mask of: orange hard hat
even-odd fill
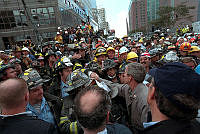
[[[190,51],[191,49],[191,44],[189,42],[185,42],[183,43],[182,43],[179,49],[179,50],[184,51]]]

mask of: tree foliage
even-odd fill
[[[160,7],[160,8],[157,13],[159,16],[159,18],[151,22],[151,24],[156,26],[157,27],[169,27],[169,28],[174,26],[175,25],[177,21],[185,19],[183,20],[192,20],[193,16],[193,15],[190,14],[190,10],[195,9],[195,7],[191,6],[187,6],[185,2],[175,7],[166,6],[164,7]]]

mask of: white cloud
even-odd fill
[[[116,37],[119,37],[120,38],[124,36],[125,35],[127,35],[127,29],[126,24],[127,12],[129,11],[123,10],[121,11],[117,14],[117,15],[115,19],[113,19],[109,20],[110,28],[111,29],[115,29]]]

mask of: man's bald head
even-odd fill
[[[84,89],[76,96],[75,101],[75,110],[77,117],[78,120],[83,127],[92,130],[97,129],[103,125],[105,123],[108,111],[110,111],[111,107],[111,101],[107,91],[106,91],[102,89],[97,86],[92,86],[85,89]]]
[[[80,101],[80,105],[81,109],[84,113],[88,113],[93,112],[93,110],[97,107],[100,102],[101,96],[102,95],[98,94],[98,92],[94,90],[86,92],[82,97],[81,95]]]
[[[17,107],[22,104],[23,104],[24,98],[28,91],[27,85],[25,81],[22,79],[12,78],[14,79],[9,79],[4,81],[0,83],[0,106],[3,108],[7,109],[11,109]]]

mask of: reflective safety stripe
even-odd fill
[[[77,125],[77,120],[76,122],[72,122],[70,125],[70,134],[78,134]]]
[[[59,125],[63,124],[65,122],[69,122],[70,124],[70,121],[68,117],[66,116],[64,117],[62,117],[61,116]]]

